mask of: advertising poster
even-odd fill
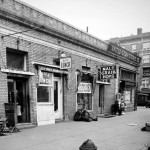
[[[124,91],[125,101],[126,103],[130,103],[130,91]]]
[[[81,82],[78,87],[78,93],[91,93],[91,83],[85,83]]]

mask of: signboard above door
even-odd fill
[[[116,68],[116,66],[104,66],[102,67],[101,68],[101,79],[113,79],[117,77]]]
[[[70,69],[71,67],[71,57],[64,57],[60,58],[60,69]]]

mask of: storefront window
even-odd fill
[[[40,102],[51,102],[51,87],[47,86],[39,86],[37,89],[37,101]]]
[[[77,80],[78,78],[78,86],[77,97],[77,101],[78,109],[82,109],[85,108],[87,110],[92,110],[92,80],[93,80],[92,76],[91,76],[88,74],[83,74],[81,75],[82,74],[78,75]]]
[[[92,95],[87,93],[79,93],[78,92],[77,97],[78,108],[81,109],[85,107],[87,111],[88,110],[92,110]]]

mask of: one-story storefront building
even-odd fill
[[[10,124],[14,124],[29,123],[37,125],[53,124],[58,120],[73,120],[74,115],[77,110],[84,107],[93,115],[104,114],[111,114],[111,106],[118,96],[118,93],[122,93],[127,104],[127,110],[133,110],[135,103],[136,80],[137,68],[140,63],[140,57],[139,57],[112,43],[108,43],[70,25],[35,8],[17,0],[4,0],[0,2],[0,86],[0,111],[1,117],[7,117]]]

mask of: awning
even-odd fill
[[[31,72],[21,71],[16,70],[8,69],[1,68],[1,71],[6,73],[17,74],[23,75],[34,76],[35,74]]]
[[[32,62],[32,64],[39,66],[40,66],[40,68],[41,70],[55,73],[65,74],[69,74],[68,70],[64,69],[66,70],[61,70],[59,66],[53,65],[43,64],[45,63]]]

